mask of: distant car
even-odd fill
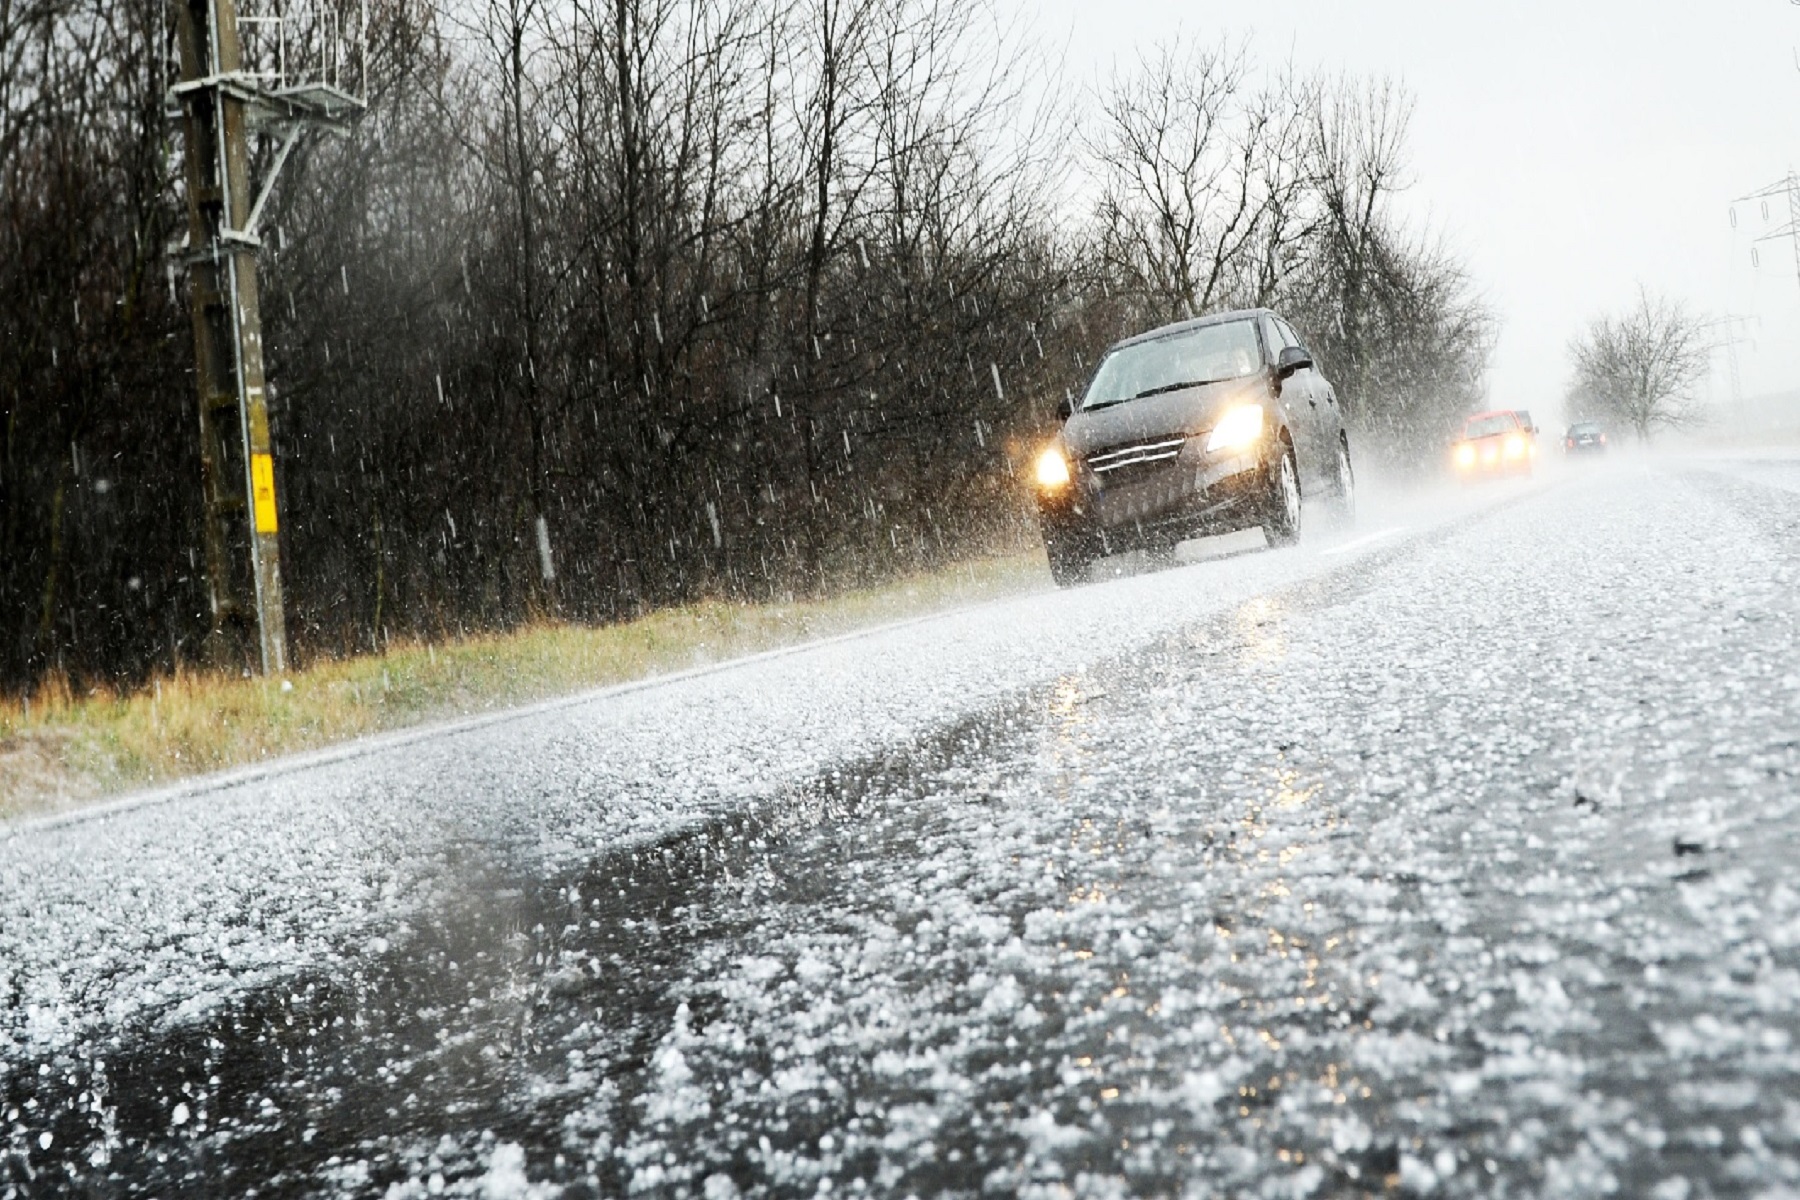
[[[1567,456],[1604,454],[1608,447],[1608,438],[1603,426],[1596,422],[1583,421],[1570,425],[1564,436],[1564,451]]]
[[[1079,583],[1094,559],[1133,548],[1165,553],[1191,536],[1263,527],[1272,546],[1300,539],[1303,497],[1330,498],[1341,522],[1354,519],[1354,479],[1347,434],[1337,395],[1289,323],[1266,309],[1222,313],[1158,328],[1115,344],[1101,360],[1079,404],[1063,406],[1064,425],[1032,465],[1036,506],[1053,576],[1062,587]]]
[[[1511,410],[1494,410],[1469,416],[1452,450],[1452,459],[1457,475],[1467,483],[1485,477],[1531,474],[1537,451],[1534,436],[1536,429],[1530,423],[1529,414]]]

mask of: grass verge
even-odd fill
[[[651,677],[1031,589],[1045,582],[1042,552],[976,561],[825,599],[774,605],[711,601],[663,610],[633,621],[602,627],[547,624],[442,643],[396,643],[379,655],[325,661],[277,680],[184,671],[132,692],[73,695],[66,689],[44,688],[29,702],[0,698],[0,821],[70,809],[131,790],[419,723],[503,708],[579,690]]]

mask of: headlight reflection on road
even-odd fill
[[[1291,808],[1304,804],[1314,798],[1322,791],[1323,784],[1316,780],[1304,784],[1300,772],[1291,768],[1280,768],[1276,770],[1275,793],[1275,803],[1278,807]],[[1301,847],[1288,847],[1281,852],[1281,862],[1285,863],[1300,853]]]
[[[1288,644],[1281,619],[1286,615],[1285,606],[1272,597],[1260,597],[1243,604],[1235,614],[1235,621],[1242,644],[1242,660],[1247,665],[1271,665],[1286,659]]]
[[[1166,1049],[1177,1027],[1205,1039],[1204,1055],[1227,1090],[1216,1099],[1223,1112],[1270,1133],[1257,1154],[1290,1167],[1311,1159],[1316,1144],[1283,1114],[1301,1110],[1328,1121],[1368,1099],[1355,1087],[1353,1059],[1310,1039],[1342,1027],[1341,1011],[1367,993],[1345,937],[1338,883],[1316,873],[1328,828],[1339,824],[1331,775],[1312,766],[1317,747],[1257,751],[1265,743],[1255,724],[1263,691],[1282,688],[1302,644],[1281,601],[1264,598],[1241,605],[1178,642],[1177,656],[1235,677],[1241,686],[1196,707],[1174,691],[1156,717],[1203,751],[1215,735],[1240,749],[1195,810],[1152,811],[1124,820],[1103,800],[1119,786],[1101,749],[1115,702],[1101,708],[1101,678],[1072,672],[1055,682],[1045,699],[1044,758],[1052,764],[1046,801],[1060,806],[1065,817],[1048,832],[1056,844],[1045,857],[1056,869],[1046,906],[1067,924],[1055,944],[1066,993],[1058,999],[1080,1024],[1075,1043],[1056,1065],[1063,1086],[1089,1113],[1142,1102],[1134,1055]],[[1182,957],[1207,963],[1215,991],[1199,1002],[1169,988],[1167,954],[1136,930],[1138,908],[1164,893],[1140,868],[1184,863],[1204,864],[1190,918],[1195,935]],[[1136,1153],[1141,1137],[1108,1117]]]
[[[1309,874],[1297,864],[1318,849],[1314,842],[1283,838],[1305,808],[1321,804],[1325,781],[1287,762],[1285,752],[1261,768],[1261,784],[1248,794],[1228,856],[1251,886],[1232,889],[1243,899],[1241,910],[1217,915],[1222,945],[1231,962],[1250,972],[1250,978],[1238,984],[1246,1012],[1225,1042],[1259,1044],[1266,1053],[1281,1053],[1289,1023],[1297,1014],[1335,1009],[1339,1003],[1340,975],[1330,968],[1334,955],[1343,955],[1343,938],[1333,935],[1332,922],[1309,892]],[[1326,1067],[1319,1082],[1329,1087],[1334,1105],[1345,1092],[1335,1085],[1336,1067]],[[1312,1073],[1304,1071],[1269,1081],[1268,1088],[1307,1082]],[[1254,1115],[1260,1104],[1245,1096],[1240,1115]],[[1226,940],[1222,934],[1235,923],[1240,936]],[[1285,982],[1278,992],[1270,989],[1277,977]]]
[[[1051,689],[1046,711],[1050,719],[1046,748],[1053,763],[1051,798],[1060,807],[1071,807],[1086,776],[1086,768],[1095,753],[1087,733],[1096,723],[1089,705],[1108,693],[1085,675],[1072,673],[1060,677]],[[1127,851],[1128,831],[1122,822],[1104,822],[1082,816],[1069,826],[1066,854],[1050,858],[1046,868],[1063,875],[1067,889],[1059,915],[1080,907],[1130,903],[1120,895],[1121,877],[1107,866],[1105,860],[1119,858]],[[1092,948],[1064,946],[1079,962],[1095,957]],[[1091,875],[1085,864],[1094,863]]]
[[[1070,674],[1059,677],[1052,688],[1048,706],[1049,715],[1061,726],[1078,727],[1086,725],[1089,720],[1085,707],[1087,701],[1104,692],[1090,694],[1088,683],[1084,676]]]
[[[1083,904],[1104,904],[1108,898],[1107,894],[1098,884],[1091,884],[1083,888],[1079,888],[1069,893],[1067,901],[1070,905]]]
[[[1056,802],[1066,805],[1071,801],[1074,789],[1081,779],[1093,752],[1084,735],[1093,721],[1087,707],[1089,702],[1106,693],[1093,690],[1085,675],[1067,674],[1060,677],[1052,687],[1047,706],[1053,740],[1048,748],[1056,768],[1052,776]]]

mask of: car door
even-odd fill
[[[1303,491],[1308,495],[1316,495],[1323,476],[1322,460],[1321,407],[1325,400],[1320,376],[1315,369],[1306,368],[1296,372],[1282,383],[1282,401],[1294,440]],[[1262,319],[1264,337],[1270,347],[1272,360],[1278,359],[1283,348],[1301,345],[1291,328],[1271,315]]]
[[[1342,407],[1334,388],[1324,373],[1322,366],[1314,356],[1314,364],[1308,373],[1319,403],[1317,407],[1321,470],[1330,482],[1335,483],[1335,470],[1339,444],[1346,431]],[[1276,323],[1296,344],[1306,345],[1290,324],[1277,316]],[[1309,348],[1309,358],[1313,355]]]
[[[1303,386],[1291,375],[1287,380],[1277,379],[1275,405],[1280,421],[1288,430],[1294,442],[1297,468],[1300,473],[1303,490],[1306,486],[1305,478],[1312,449],[1306,444],[1307,434],[1304,413],[1307,408]],[[1272,374],[1277,371],[1280,354],[1284,346],[1282,335],[1270,317],[1265,314],[1254,321],[1264,347],[1268,368]]]

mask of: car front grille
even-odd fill
[[[1128,468],[1170,460],[1178,456],[1187,438],[1176,438],[1123,447],[1088,457],[1087,464],[1096,474],[1102,475]]]

